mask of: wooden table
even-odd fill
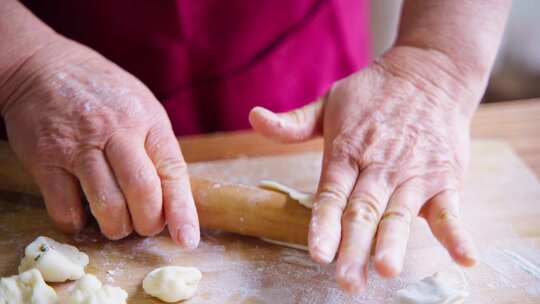
[[[487,139],[501,139],[508,142],[533,170],[540,177],[540,98],[534,99],[484,104],[480,106],[472,122],[472,137],[476,139],[480,138]],[[186,137],[180,140],[184,156],[188,162],[204,161],[229,158],[241,155],[249,156],[285,154],[316,150],[322,148],[322,140],[318,139],[302,144],[282,145],[263,138],[251,131],[239,131],[228,133],[219,133]]]
[[[517,153],[538,176],[540,176],[540,98],[534,99],[488,104],[481,105],[473,120],[472,127],[472,134],[473,138],[493,138],[505,140],[514,148]]]
[[[179,250],[165,232],[155,237],[145,238],[134,236],[113,243],[100,236],[96,226],[91,226],[73,239],[58,232],[47,217],[39,199],[25,196],[5,195],[0,203],[0,275],[14,274],[24,246],[38,235],[46,235],[61,241],[75,244],[91,257],[87,271],[96,274],[104,282],[125,288],[130,294],[130,304],[160,303],[143,294],[139,283],[147,272],[156,267],[166,265],[189,265],[199,267],[204,274],[199,293],[191,303],[380,303],[395,290],[434,272],[449,267],[449,258],[440,245],[436,243],[423,221],[417,219],[413,223],[409,251],[404,273],[398,278],[385,282],[372,274],[368,292],[355,297],[349,296],[340,291],[334,281],[332,266],[321,267],[310,260],[308,254],[296,250],[269,245],[256,239],[214,231],[205,231],[200,248],[192,252]],[[540,276],[535,267],[540,264],[540,232],[538,227],[540,191],[537,180],[504,143],[477,141],[473,146],[473,158],[463,204],[464,223],[470,228],[481,249],[481,264],[467,271],[472,292],[469,303],[523,304],[537,303],[540,298]],[[540,100],[526,101],[481,106],[473,122],[473,138],[498,138],[509,142],[522,158],[540,175],[540,143],[534,140],[540,132]],[[218,173],[220,180],[239,177],[256,182],[265,174],[304,190],[301,185],[314,186],[318,171],[312,164],[320,164],[319,153],[308,153],[282,157],[242,158],[220,162],[192,164],[190,169],[193,174]],[[273,143],[249,131],[206,135],[183,138],[181,143],[187,162],[223,159],[235,157],[285,154],[318,150],[322,145],[321,139],[295,145],[282,145]],[[69,285],[55,286],[62,297]],[[242,223],[249,220],[241,217],[237,220]],[[304,172],[298,176],[291,172]]]

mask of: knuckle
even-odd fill
[[[39,137],[37,141],[35,146],[36,150],[35,157],[32,159],[38,164],[64,165],[68,162],[72,155],[76,145],[74,141],[70,139],[68,135],[62,136],[56,136],[45,134],[39,134]]]
[[[162,126],[156,126],[150,129],[149,134],[146,139],[145,145],[147,149],[150,154],[156,154],[162,149],[170,144],[171,140],[170,136],[167,136],[162,130]]]
[[[354,160],[356,155],[358,155],[358,149],[353,139],[347,138],[339,138],[333,141],[332,146],[330,152],[331,159],[345,163],[356,164]]]
[[[379,221],[381,217],[382,213],[380,205],[374,197],[368,194],[358,194],[353,197],[350,200],[349,206],[343,215],[343,219],[345,222],[352,223],[376,225]]]
[[[319,196],[319,202],[316,206],[321,206],[323,205],[338,208],[342,213],[345,208],[347,203],[347,195],[344,191],[337,187],[329,187],[321,189]]]
[[[339,201],[344,201],[348,198],[346,192],[339,187],[334,185],[324,185],[322,189],[320,191],[320,197],[325,199],[329,199]]]
[[[386,221],[391,220],[400,222],[408,226],[411,223],[412,219],[412,213],[407,210],[392,210],[390,211],[386,211],[383,215],[381,219],[381,221],[388,220]]]
[[[125,145],[125,139],[119,134],[121,133],[115,133],[110,136],[103,146],[103,150],[108,154],[114,154],[122,150],[123,145]]]
[[[181,179],[183,176],[187,175],[188,167],[187,169],[187,164],[183,161],[175,157],[172,157],[161,160],[157,166],[157,170],[159,175],[163,181],[173,181]]]
[[[435,217],[434,220],[434,224],[439,225],[454,223],[458,221],[460,217],[456,213],[449,209],[443,208],[445,209],[441,209]]]
[[[91,210],[94,215],[108,215],[112,216],[117,215],[125,210],[125,205],[126,203],[122,193],[118,191],[112,191],[107,193],[103,192],[99,192],[93,195],[90,200],[91,204],[90,203]]]
[[[116,124],[114,120],[113,115],[105,111],[100,111],[96,113],[87,113],[83,111],[79,113],[78,118],[76,122],[80,133],[86,135],[86,140],[93,141],[97,141],[101,142],[104,137],[105,139],[110,132],[112,126]],[[88,105],[91,103],[85,103]]]
[[[84,149],[75,154],[73,158],[73,167],[75,171],[90,172],[98,165],[100,154],[96,149],[91,148],[87,149]]]
[[[155,192],[160,185],[159,180],[156,175],[154,170],[152,170],[145,165],[137,165],[133,171],[133,174],[126,177],[126,184],[127,190],[137,196],[146,197]]]
[[[152,186],[148,184],[143,184],[138,187],[133,187],[126,189],[127,195],[126,195],[128,203],[131,208],[137,208],[150,209],[149,208],[138,207],[141,206],[157,206],[162,203],[161,190],[161,185]],[[149,214],[150,210],[146,210]]]
[[[161,204],[161,186],[159,183],[155,185],[149,184],[142,184],[138,187],[134,187],[129,190],[132,194],[130,198],[131,202],[137,204],[143,203],[147,203],[153,206],[157,204]]]
[[[298,109],[287,113],[290,119],[295,122],[297,123],[301,123],[305,121],[306,121],[306,115],[304,110],[302,109]]]

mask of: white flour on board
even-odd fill
[[[292,248],[301,250],[308,251],[308,247],[304,245],[297,244],[284,242],[270,239],[266,238],[259,238],[262,240],[266,242],[278,245]]]
[[[106,245],[109,241],[91,234],[77,236],[77,245],[91,256],[90,271],[115,282],[129,285],[130,293],[143,301],[148,300],[138,290],[144,274],[157,264],[193,265],[204,271],[200,293],[191,303],[385,303],[394,291],[444,268],[451,261],[447,253],[436,242],[423,221],[414,228],[403,272],[397,280],[382,280],[371,270],[366,293],[355,297],[344,294],[334,281],[334,268],[315,264],[306,253],[298,250],[268,245],[255,239],[236,236],[224,239],[204,233],[200,248],[192,252],[178,252],[167,236],[157,236],[146,242],[144,238],[132,237]],[[524,166],[508,158],[494,157],[492,152],[475,152],[478,157],[473,157],[469,177],[464,190],[463,219],[479,246],[480,258],[477,266],[465,271],[471,287],[471,296],[465,303],[515,303],[518,298],[524,303],[540,303],[540,281],[537,277],[537,268],[540,264],[540,247],[536,235],[528,225],[537,223],[539,209],[532,204],[538,196],[538,181],[523,173]],[[275,179],[306,192],[312,192],[317,183],[320,157],[303,154],[294,159],[294,170],[303,174],[280,174],[286,166],[291,167],[291,158],[272,160],[258,160],[241,159],[231,166],[229,162],[221,162],[217,166],[204,164],[200,172],[221,183],[242,183],[253,186],[263,179]],[[37,231],[66,239],[54,229],[43,208],[34,208],[35,204],[42,205],[43,201],[31,202],[31,208],[19,200],[3,198],[0,211],[0,245],[14,249],[1,255],[4,274],[15,269],[10,264],[16,265],[23,246],[34,237],[28,233]],[[485,151],[497,151],[498,155],[507,151],[496,146],[486,146]],[[519,208],[518,202],[530,208],[525,215]],[[197,169],[190,164],[190,173],[196,173]],[[489,191],[484,189],[503,189],[504,191]],[[524,221],[515,221],[519,215]],[[505,222],[510,217],[513,222]]]
[[[540,280],[540,266],[531,261],[517,253],[511,250],[506,249],[502,251],[509,259],[513,260],[514,264],[520,267],[521,269],[535,277],[536,279]]]
[[[482,250],[480,255],[479,264],[470,271],[475,271],[475,276],[479,282],[484,282],[481,284],[475,284],[473,290],[479,290],[483,289],[492,290],[507,290],[506,294],[516,294],[536,297],[540,297],[540,249],[536,248],[534,242],[530,242],[530,246],[522,242],[516,246],[512,241],[508,241],[492,246],[488,246]],[[493,302],[501,302],[500,295],[498,299],[493,298]],[[506,248],[512,248],[511,250]]]

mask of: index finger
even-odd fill
[[[461,265],[469,267],[476,263],[476,250],[471,237],[460,220],[459,213],[459,206],[460,196],[458,192],[454,190],[447,190],[439,193],[432,198],[430,200],[423,210],[422,216],[425,217],[434,235],[447,250],[454,260]]]
[[[334,146],[325,148],[323,159],[323,164],[316,198],[313,206],[311,219],[309,229],[308,241],[310,254],[312,258],[321,263],[329,263],[334,259],[340,243],[341,237],[341,219],[343,211],[346,207],[348,198],[356,180],[358,172],[358,167],[354,161],[345,153],[341,153],[342,148]]]
[[[200,239],[200,233],[198,217],[193,198],[186,164],[184,160],[177,140],[169,124],[151,129],[147,137],[146,144],[146,149],[157,170],[162,185],[164,208],[170,234],[174,241],[189,249],[193,249],[198,246]]]

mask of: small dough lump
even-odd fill
[[[85,273],[84,268],[89,262],[88,256],[84,253],[79,251],[76,247],[69,245],[60,243],[48,237],[40,236],[25,248],[25,255],[21,261],[18,269],[20,274],[29,269],[35,268],[40,271],[45,281],[50,282],[64,282],[68,280],[76,280],[81,278]]]
[[[58,304],[58,298],[54,289],[46,284],[40,272],[36,269],[32,269],[15,276],[0,279],[0,304],[26,304],[30,303],[35,304]]]
[[[70,292],[66,299],[65,304],[125,304],[128,297],[127,292],[120,288],[102,284],[93,274],[85,274],[80,280],[76,282],[75,288]]]
[[[468,285],[465,277],[463,273],[459,268],[453,271],[438,272],[431,276],[425,278],[420,281],[410,285],[405,288],[400,290],[394,295],[394,304],[459,304],[464,303],[465,299],[468,295]]]
[[[197,268],[193,267],[167,266],[166,267],[158,268],[150,272],[143,281],[143,288],[146,293],[163,301],[170,303],[185,300],[192,297],[195,293],[202,276],[201,272]]]

